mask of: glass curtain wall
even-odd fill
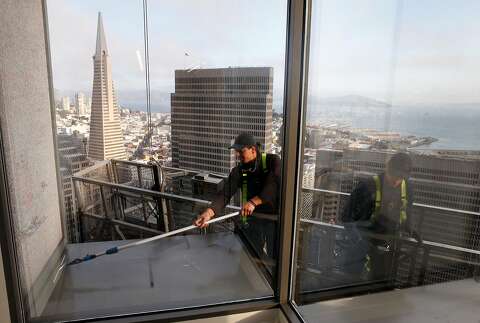
[[[303,143],[299,148],[303,178],[300,182],[297,215],[294,289],[293,298],[306,322],[354,322],[427,321],[432,320],[473,322],[477,319],[471,298],[478,299],[480,224],[480,152],[478,144],[480,133],[477,123],[480,118],[479,62],[480,47],[474,42],[480,28],[476,14],[480,8],[477,1],[324,1],[312,1],[312,8],[308,74],[308,97],[303,125]]]
[[[45,140],[56,141],[58,156],[51,156],[51,172],[58,157],[60,201],[40,218],[30,219],[19,209],[18,220],[24,230],[13,229],[18,241],[28,240],[18,252],[23,261],[19,263],[28,321],[46,322],[80,320],[267,299],[273,301],[276,290],[282,151],[283,100],[287,5],[286,1],[103,1],[46,0],[53,99],[54,139],[49,129],[44,129]],[[216,219],[226,215],[232,216],[202,229],[192,228],[176,236],[177,230],[190,226],[205,210]],[[165,234],[171,236],[143,244],[142,240]],[[241,211],[253,214],[240,218]]]

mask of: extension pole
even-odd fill
[[[97,258],[104,255],[114,254],[120,251],[128,248],[135,247],[141,245],[164,238],[178,234],[187,231],[197,228],[199,228],[195,225],[191,225],[186,227],[172,231],[149,238],[127,244],[119,246],[113,247],[105,251],[100,253],[87,255],[82,258],[77,258],[71,261],[68,265],[78,264],[87,261]],[[235,212],[216,218],[212,219],[206,223],[210,224],[226,220],[227,219],[239,215],[239,212]]]

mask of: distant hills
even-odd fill
[[[345,95],[346,96],[320,98],[316,99],[309,103],[325,106],[327,105],[333,107],[333,106],[338,107],[366,107],[383,108],[387,108],[391,106],[384,102],[373,99],[367,97],[356,95]]]

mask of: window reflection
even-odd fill
[[[295,302],[300,305],[307,320],[325,319],[318,310],[331,303],[308,304],[317,301],[401,289],[405,298],[416,293],[415,287],[429,285],[425,297],[435,297],[436,286],[462,286],[442,284],[464,281],[468,284],[478,276],[478,222],[480,202],[480,154],[474,142],[480,134],[469,119],[479,117],[479,97],[466,89],[471,86],[455,82],[451,72],[474,83],[479,80],[469,71],[477,65],[462,54],[468,48],[467,56],[479,52],[478,48],[468,45],[480,26],[468,12],[478,9],[478,4],[468,1],[457,3],[446,2],[439,7],[433,2],[394,1],[390,2],[370,1],[313,1],[307,115],[304,129],[303,178],[299,208],[297,271],[295,282]],[[434,27],[426,21],[451,22],[456,20],[458,28],[448,23]],[[373,298],[365,297],[365,302],[375,299],[376,304],[382,307],[382,297]],[[387,318],[392,309],[385,305],[383,319]],[[451,43],[436,35],[455,38],[456,44]],[[411,310],[421,313],[420,307]],[[456,56],[458,60],[447,59]]]

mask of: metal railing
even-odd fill
[[[438,210],[453,212],[478,216],[480,216],[480,212],[474,212],[465,210],[461,210],[450,208],[442,207],[414,202],[412,205],[424,208]],[[304,191],[318,193],[323,193],[337,195],[348,196],[352,195],[349,193],[337,191],[314,188],[307,188],[303,187],[302,190]]]
[[[427,240],[423,240],[419,241],[411,237],[402,236],[394,237],[390,235],[379,235],[362,229],[362,235],[368,236],[385,241],[389,240],[396,239],[415,247],[416,253],[420,248],[422,256],[419,260],[420,262],[420,271],[418,281],[418,285],[423,285],[426,274],[428,260],[434,258],[457,263],[462,263],[466,265],[474,266],[472,272],[474,276],[478,275],[478,269],[480,265],[480,250],[456,245]],[[337,223],[330,223],[313,219],[304,218],[299,216],[300,223],[305,224],[310,224],[319,228],[324,228],[328,238],[330,246],[334,245],[336,237],[333,232],[346,232],[345,226]],[[421,203],[413,203],[412,205],[422,210],[426,210],[446,212],[450,212],[453,214],[462,214],[468,216],[479,217],[480,213],[464,210],[443,207]],[[301,190],[305,193],[318,194],[328,194],[349,197],[350,193],[336,191],[316,188],[304,188]],[[409,280],[411,279],[415,268],[416,259],[411,261],[411,267],[409,270]],[[459,252],[465,254],[463,257],[458,255],[449,256],[444,253],[447,252]],[[420,226],[423,222],[424,214],[421,212]],[[326,256],[334,257],[334,251],[331,254]],[[331,262],[331,260],[325,260],[325,262]],[[351,224],[355,227],[355,222]]]
[[[89,218],[108,225],[112,228],[110,233],[112,238],[119,236],[122,240],[129,237],[123,230],[140,232],[140,237],[144,234],[157,234],[175,229],[175,221],[173,213],[178,212],[191,215],[189,219],[184,220],[180,225],[191,224],[192,217],[198,210],[212,204],[208,200],[196,197],[191,191],[191,177],[198,172],[167,167],[160,167],[154,164],[144,164],[136,162],[119,160],[112,160],[108,162],[100,162],[91,167],[76,174],[72,177],[79,215],[77,218]],[[91,236],[101,237],[104,225],[99,225]]]
[[[420,243],[425,246],[428,246],[441,248],[468,253],[476,255],[480,255],[480,250],[477,250],[450,245],[431,241],[423,240],[419,241],[413,238],[409,237],[401,237],[401,240],[417,244]],[[345,226],[322,222],[314,220],[308,219],[300,219],[301,222],[305,223],[309,223],[315,225],[337,229],[341,230],[345,230]],[[370,234],[374,236],[378,238],[383,236],[382,235],[378,235]],[[385,239],[391,238],[390,236],[384,235]],[[365,235],[369,235],[369,233],[365,231]]]

